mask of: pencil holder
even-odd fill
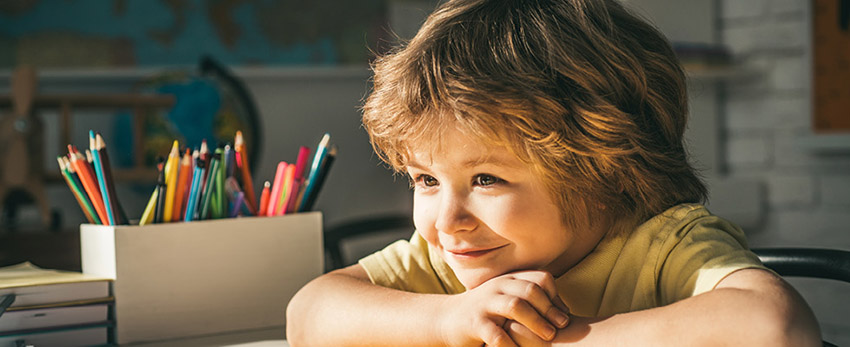
[[[159,340],[244,330],[277,327],[284,329],[286,305],[298,289],[323,272],[323,256],[321,213],[312,212],[273,217],[254,217],[159,224],[143,226],[110,226],[85,224],[81,226],[82,272],[112,278],[115,301],[116,340],[118,344]]]

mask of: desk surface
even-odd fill
[[[278,328],[272,329],[265,329],[215,335],[151,342],[130,344],[125,346],[162,347],[196,347],[219,346],[242,347],[287,347],[289,346],[285,339],[285,329]]]

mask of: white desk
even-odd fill
[[[256,330],[216,335],[211,335],[198,337],[177,339],[162,341],[139,343],[130,344],[125,346],[164,347],[196,347],[219,346],[242,347],[290,347],[285,339],[285,329],[281,328]]]

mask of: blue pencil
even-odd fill
[[[303,203],[300,207],[302,211],[310,211],[319,193],[330,168],[336,156],[337,150],[336,145],[333,145],[327,153],[322,160],[320,168],[315,179],[311,181],[309,195],[305,196]]]
[[[204,174],[203,162],[200,158],[196,159],[196,163],[193,174],[193,179],[191,185],[184,217],[184,221],[188,222],[193,220],[196,209],[197,211],[198,194],[200,187]]]
[[[297,208],[298,213],[306,211],[305,203],[308,197],[315,188],[315,182],[318,177],[322,162],[327,155],[328,147],[330,139],[329,133],[325,133],[320,141],[319,145],[318,145],[312,162],[311,167],[305,186],[303,194]]]
[[[106,180],[103,171],[103,167],[99,152],[96,148],[94,130],[90,130],[89,134],[90,138],[90,149],[93,159],[93,165],[95,169],[98,182],[104,203],[104,207],[107,213],[108,221],[108,225],[115,225],[115,221],[110,200],[109,192],[106,186]]]

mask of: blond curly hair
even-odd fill
[[[365,101],[362,120],[376,153],[398,172],[404,171],[411,145],[438,141],[445,126],[453,126],[489,144],[507,146],[522,160],[532,165],[548,184],[555,202],[569,215],[583,214],[592,219],[599,210],[610,215],[628,215],[644,220],[680,203],[705,202],[707,190],[689,161],[683,142],[687,110],[687,91],[684,74],[668,41],[657,29],[612,0],[454,0],[445,3],[429,16],[413,40],[373,61],[374,88]]]

